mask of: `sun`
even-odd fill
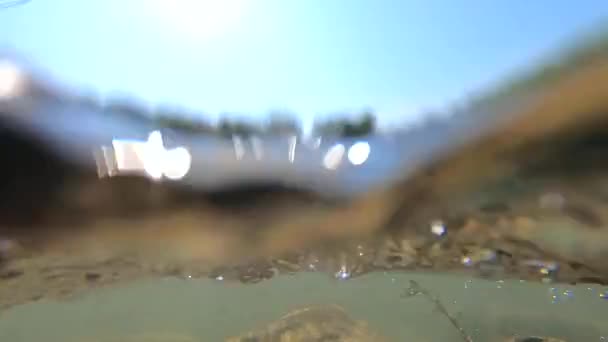
[[[156,19],[164,22],[166,29],[189,38],[214,38],[224,34],[236,27],[241,19],[250,0],[152,0]]]

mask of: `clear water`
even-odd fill
[[[99,290],[66,302],[38,302],[11,309],[0,316],[0,341],[23,342],[120,341],[218,341],[263,326],[297,307],[333,303],[343,306],[354,318],[367,321],[372,329],[380,332],[392,341],[462,341],[460,335],[444,316],[434,309],[434,304],[422,296],[401,298],[411,278],[436,295],[474,341],[504,341],[511,335],[547,335],[571,341],[597,341],[608,340],[608,300],[601,297],[608,289],[596,286],[561,286],[513,281],[497,282],[447,275],[377,273],[346,281],[339,281],[320,274],[304,274],[280,277],[253,285],[232,284],[206,279],[161,279]]]

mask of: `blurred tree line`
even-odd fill
[[[565,74],[582,66],[608,58],[608,24],[582,36],[577,40],[549,58],[499,83],[494,87],[489,87],[481,92],[468,96],[460,105],[450,107],[446,112],[456,114],[484,115],[488,111],[515,103],[520,96],[532,95]],[[173,106],[164,106],[151,110],[133,100],[127,96],[115,96],[103,105],[84,99],[87,104],[102,108],[111,115],[120,115],[138,120],[145,120],[160,128],[168,128],[195,134],[209,134],[227,137],[234,135],[246,136],[257,135],[302,135],[303,130],[302,124],[294,113],[287,111],[278,111],[270,112],[266,119],[255,121],[250,118],[224,115],[216,123],[212,123],[204,113],[194,113],[186,109]],[[376,117],[372,110],[363,110],[357,113],[335,113],[315,122],[312,129],[312,135],[320,136],[357,137],[376,133],[377,127]],[[432,121],[439,125],[444,121],[437,119],[439,115],[428,115],[436,118]]]
[[[271,111],[264,120],[255,120],[248,116],[222,115],[216,123],[209,120],[209,116],[202,113],[193,112],[176,106],[161,106],[155,109],[151,110],[144,105],[127,96],[115,96],[110,98],[102,105],[89,98],[82,99],[82,103],[90,106],[99,107],[109,115],[117,115],[131,120],[144,121],[157,128],[166,128],[192,134],[206,134],[227,137],[238,135],[242,137],[272,135],[291,135],[302,136],[304,130],[301,122],[296,114],[288,111]],[[333,115],[323,120],[317,120],[314,124],[311,133],[316,136],[358,137],[376,133],[376,117],[372,111],[366,110],[360,113],[350,114]]]

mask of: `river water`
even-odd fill
[[[562,286],[514,281],[489,281],[458,276],[400,273],[376,273],[345,281],[336,280],[321,274],[309,273],[292,276],[285,276],[253,285],[236,284],[208,279],[159,279],[99,290],[65,302],[38,302],[11,309],[0,316],[0,341],[23,342],[120,341],[218,341],[262,326],[294,309],[304,306],[323,304],[337,304],[343,306],[353,318],[367,321],[370,327],[393,341],[462,341],[459,333],[425,296],[420,295],[407,298],[401,296],[412,279],[438,297],[449,312],[475,341],[504,341],[510,335],[548,335],[571,341],[601,341],[608,338],[608,300],[603,297],[608,289],[596,286]],[[128,336],[139,336],[143,339],[131,340]]]

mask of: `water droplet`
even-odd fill
[[[340,279],[346,279],[350,277],[350,273],[347,271],[346,266],[342,266],[338,272],[336,273],[336,277]]]
[[[406,288],[405,297],[410,297],[418,295],[420,292],[415,288],[411,287],[407,289]]]
[[[446,232],[446,228],[443,222],[444,221],[438,220],[431,222],[431,228],[430,228],[432,233],[438,236],[443,236]]]

